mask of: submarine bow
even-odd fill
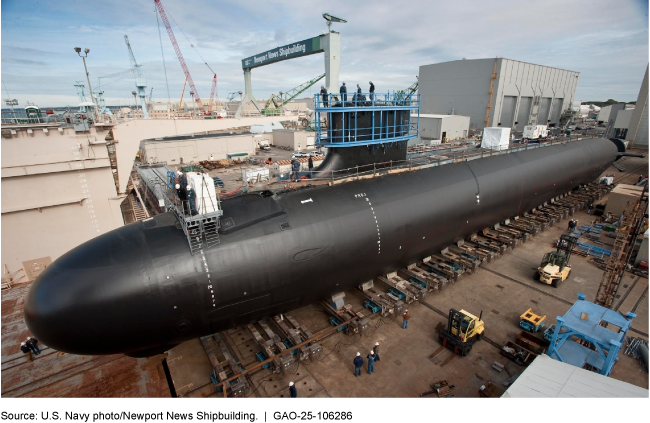
[[[606,139],[590,139],[346,183],[330,187],[319,187],[272,195],[250,194],[224,201],[220,244],[191,256],[185,237],[173,215],[165,214],[111,231],[81,245],[57,259],[36,279],[25,301],[25,319],[34,336],[55,349],[71,353],[96,355],[119,353],[141,356],[162,352],[181,342],[294,309],[349,289],[375,277],[404,267],[436,252],[460,238],[527,211],[598,177],[617,158],[617,147]]]

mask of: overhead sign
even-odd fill
[[[325,51],[320,47],[320,36],[319,36],[272,49],[262,53],[246,58],[242,60],[242,69],[248,69],[258,67],[285,60],[317,53]]]

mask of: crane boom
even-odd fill
[[[124,35],[124,38],[126,45],[128,49],[129,55],[132,71],[134,75],[135,78],[142,78],[142,75],[133,53],[129,40],[127,35]]]
[[[215,72],[213,79],[210,98],[209,107],[208,111],[211,112],[213,111],[213,108],[216,90],[217,84],[217,76]]]
[[[204,115],[210,114],[204,108],[197,90],[181,52],[162,4],[160,0],[154,0],[161,18],[169,36],[172,44],[185,75],[190,85],[190,87],[194,94],[194,98],[197,102],[199,108]]]
[[[264,107],[261,112],[265,115],[276,115],[281,114],[281,108],[288,103],[294,99],[299,95],[308,89],[317,82],[321,79],[325,77],[325,73],[317,77],[287,91],[283,94],[286,94],[286,98],[282,101],[278,103],[276,100],[274,93]],[[271,102],[274,104],[275,108],[270,107]]]
[[[145,119],[149,119],[149,116],[146,104],[146,95],[145,91],[146,85],[146,81],[141,72],[140,67],[137,63],[134,56],[127,34],[123,36],[128,50],[133,74],[135,78],[135,83],[137,91],[141,106],[143,117]]]

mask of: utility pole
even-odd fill
[[[100,116],[97,105],[95,101],[87,67],[85,58],[86,58],[89,52],[89,48],[85,48],[84,51],[85,55],[81,55],[81,47],[75,47],[74,49],[78,54],[82,58],[89,88],[90,94],[91,99],[94,105],[95,113],[95,122],[99,122]]]

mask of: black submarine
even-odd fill
[[[133,356],[148,356],[165,351],[186,340],[213,333],[279,313],[283,313],[349,289],[380,275],[402,268],[440,250],[457,239],[524,212],[584,184],[593,181],[617,159],[617,146],[607,139],[587,139],[475,160],[381,176],[332,186],[316,187],[277,194],[268,192],[248,194],[222,202],[223,213],[219,244],[193,256],[175,215],[166,213],[116,229],[82,244],[55,260],[35,281],[25,302],[25,319],[33,335],[54,349],[74,354],[97,355],[123,353]]]

